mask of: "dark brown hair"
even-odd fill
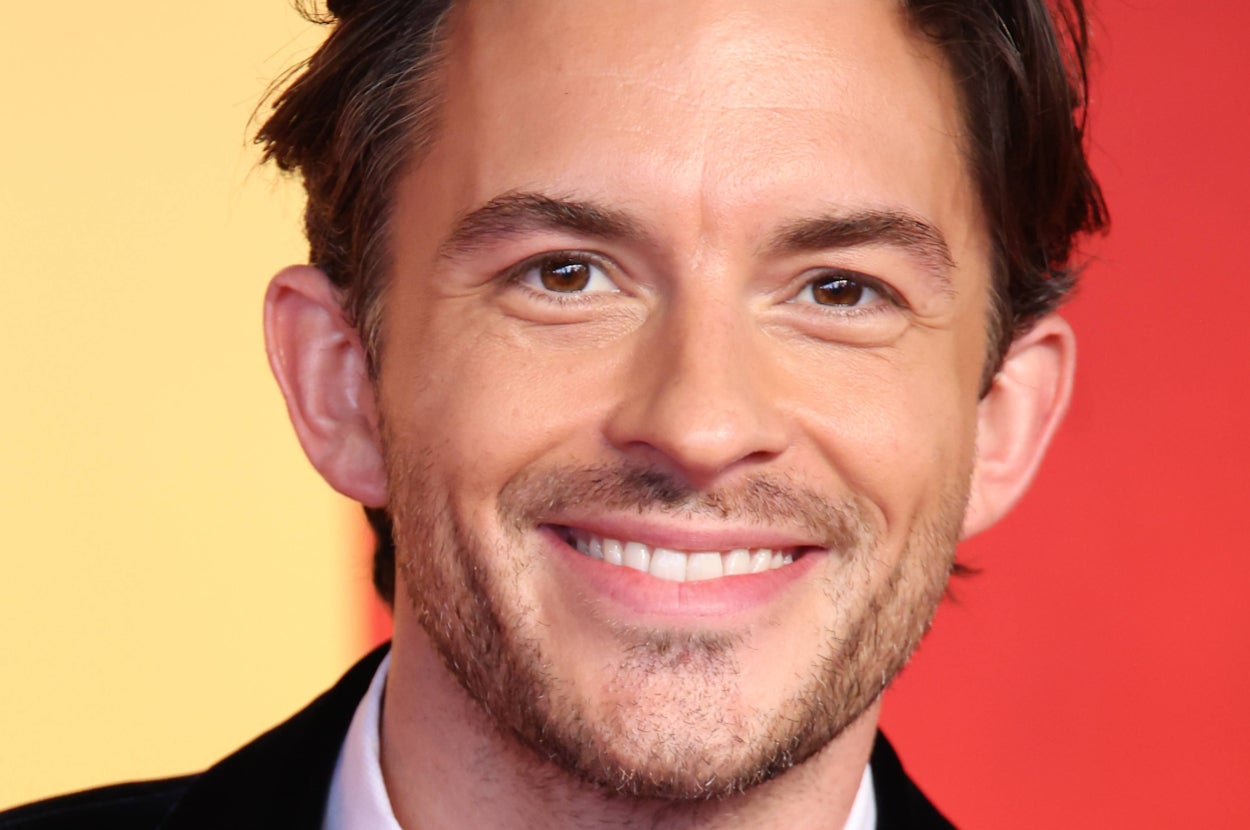
[[[1108,221],[1105,204],[1084,152],[1088,27],[1082,0],[1046,4],[1046,0],[904,0],[912,25],[939,46],[953,73],[964,106],[969,160],[993,243],[994,298],[985,381],[986,389],[1012,339],[1062,302],[1076,284],[1075,245],[1080,235],[1102,230]],[[389,218],[398,175],[422,155],[436,129],[440,94],[439,68],[445,24],[453,0],[331,0],[325,13],[302,7],[307,18],[333,26],[329,37],[306,64],[293,70],[256,137],[266,159],[301,176],[308,196],[305,219],[311,261],[323,269],[342,294],[344,308],[360,332],[373,373],[382,347],[381,313],[389,264]],[[393,603],[394,549],[385,510],[366,510],[378,538],[373,576],[378,593]]]
[[[1054,4],[1053,10],[1042,0],[907,0],[906,7],[914,25],[942,49],[963,98],[970,160],[993,245],[994,306],[992,310],[990,353],[982,386],[987,389],[1011,341],[1063,302],[1075,286],[1080,264],[1072,260],[1079,236],[1104,230],[1109,220],[1104,199],[1086,157],[1084,135],[1087,108],[1088,24],[1082,0]]]
[[[381,309],[389,263],[389,214],[397,178],[429,142],[436,127],[439,88],[435,80],[441,52],[441,26],[453,0],[331,0],[326,14],[301,3],[300,9],[307,19],[333,26],[328,38],[309,59],[278,82],[293,78],[273,101],[273,111],[255,136],[266,161],[273,161],[281,170],[300,173],[306,191],[305,228],[310,248],[310,261],[322,269],[341,293],[345,310],[361,333],[372,372],[381,347]]]

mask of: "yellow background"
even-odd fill
[[[269,274],[306,254],[299,230],[302,195],[297,185],[257,166],[247,121],[270,81],[314,48],[324,31],[303,21],[284,0],[178,3],[136,0],[128,3],[7,3],[0,31],[0,520],[0,806],[109,781],[198,770],[287,715],[335,679],[361,647],[366,576],[354,510],[317,478],[299,451],[263,356],[259,308]]]

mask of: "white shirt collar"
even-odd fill
[[[383,695],[390,657],[389,652],[381,662],[366,694],[356,709],[338,758],[331,782],[323,830],[402,830],[394,815],[386,789],[380,766],[380,718]],[[844,830],[876,830],[876,808],[871,769],[866,766]]]
[[[331,783],[322,830],[402,830],[394,815],[386,789],[380,766],[380,718],[383,694],[390,658],[389,651],[380,664],[368,690],[355,711],[338,758]]]
[[[844,830],[875,830],[877,823],[877,813],[871,766],[866,765],[850,812],[844,826]]]

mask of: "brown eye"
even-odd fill
[[[591,266],[584,262],[556,260],[545,262],[538,266],[539,272],[539,278],[544,288],[558,292],[575,292],[584,290],[591,280]]]
[[[533,261],[521,268],[515,279],[535,290],[548,294],[584,294],[614,292],[618,290],[603,268],[591,257],[557,254]]]
[[[874,279],[846,271],[829,269],[817,273],[816,277],[806,284],[792,302],[817,305],[826,308],[844,309],[849,311],[898,305],[898,301]]]
[[[812,296],[815,302],[822,305],[837,306],[855,306],[861,303],[867,290],[865,286],[854,280],[844,277],[837,277],[830,279],[815,282],[811,284]]]

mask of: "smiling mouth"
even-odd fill
[[[669,582],[691,582],[715,579],[725,576],[757,574],[786,567],[803,554],[803,548],[739,548],[726,551],[680,551],[633,541],[602,537],[577,528],[554,527],[561,539],[585,556],[612,565],[633,569]]]

